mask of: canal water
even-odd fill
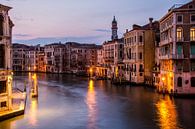
[[[28,96],[25,115],[14,118],[1,122],[0,123],[0,129],[195,129],[195,100],[181,99],[172,99],[167,96],[164,97],[155,93],[152,89],[148,89],[143,87],[130,87],[132,86],[120,87],[112,86],[109,81],[93,81],[86,78],[69,75],[45,74],[37,74],[36,78],[37,80],[39,92],[39,96],[36,100]],[[27,91],[29,91],[29,87],[32,81],[33,73],[27,73],[23,74],[15,74],[14,79],[14,87],[22,89],[25,81],[27,85]]]

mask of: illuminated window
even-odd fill
[[[177,28],[177,41],[182,41],[183,34],[183,30],[180,26],[180,28]]]
[[[191,28],[190,31],[190,39],[191,41],[195,41],[195,28]]]

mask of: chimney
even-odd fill
[[[128,33],[128,29],[126,29],[126,33]]]
[[[153,28],[152,24],[153,22],[153,18],[149,18],[149,25],[151,30]]]

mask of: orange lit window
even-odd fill
[[[190,31],[190,39],[191,41],[195,41],[195,28],[191,28]]]
[[[183,29],[181,28],[177,28],[177,41],[182,41],[183,33]]]

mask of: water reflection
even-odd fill
[[[29,121],[30,125],[35,126],[37,125],[37,113],[38,103],[38,99],[34,98],[31,98],[30,106],[29,115]]]
[[[161,129],[183,129],[180,126],[180,125],[178,121],[178,117],[175,104],[173,100],[172,100],[168,97],[163,98],[165,99],[160,99],[160,101],[156,103],[158,117],[159,125]]]
[[[39,88],[39,99],[31,99],[29,92],[32,82],[34,73],[26,73],[21,75],[19,74],[13,79],[23,86],[24,81],[29,82],[27,86],[28,97],[25,115],[8,120],[0,123],[0,129],[64,129],[135,129],[193,129],[195,125],[194,121],[195,117],[195,100],[175,99],[172,100],[168,97],[163,97],[146,88],[138,87],[126,87],[114,86],[110,84],[110,81],[100,81],[86,80],[88,79],[69,75],[43,74],[37,73],[38,84]]]
[[[90,79],[89,84],[86,98],[86,102],[88,107],[88,117],[89,121],[88,124],[88,128],[91,129],[95,127],[96,121],[97,110],[96,107],[97,109],[96,105],[97,107],[96,97],[96,93],[94,87],[94,82],[95,81],[91,80]]]

